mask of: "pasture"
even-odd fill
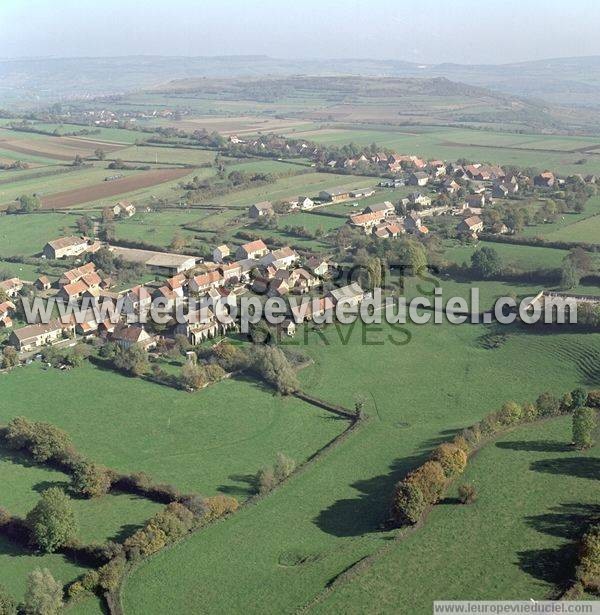
[[[581,531],[599,513],[598,502],[600,494],[600,445],[583,453],[571,449],[571,419],[566,417],[536,425],[521,427],[487,445],[471,461],[466,473],[457,482],[474,484],[480,496],[474,505],[464,506],[457,503],[455,486],[443,503],[433,509],[423,528],[393,543],[360,572],[331,592],[311,612],[317,613],[366,613],[377,603],[377,613],[409,612],[418,615],[431,613],[433,600],[457,600],[467,596],[473,600],[489,600],[509,596],[513,599],[538,600],[556,597],[558,588],[572,576],[573,543]]]
[[[370,420],[334,450],[266,499],[144,563],[128,581],[123,595],[126,611],[154,608],[196,609],[211,613],[239,611],[260,613],[267,602],[272,612],[294,612],[313,600],[338,573],[388,543],[395,532],[380,532],[379,525],[384,520],[393,484],[420,461],[435,445],[509,399],[532,400],[545,388],[558,393],[580,385],[592,386],[599,384],[600,334],[558,334],[551,337],[528,332],[513,336],[508,330],[504,344],[490,351],[481,341],[489,330],[479,325],[373,326],[364,329],[358,325],[354,329],[329,327],[322,333],[309,331],[307,349],[316,363],[300,373],[305,391],[351,407],[359,395],[365,400]]]

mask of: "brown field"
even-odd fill
[[[165,125],[171,125],[185,130],[194,131],[203,128],[209,131],[216,131],[224,135],[233,135],[254,134],[257,132],[265,132],[286,130],[289,131],[296,127],[306,126],[307,122],[304,120],[292,119],[283,119],[253,116],[223,117],[206,116],[192,119],[186,119],[176,122],[165,122]]]
[[[56,193],[42,198],[42,209],[68,208],[76,205],[111,197],[131,192],[181,178],[192,171],[188,168],[175,168],[173,169],[157,169],[143,172],[116,180],[103,182],[82,188]]]
[[[5,137],[6,131],[0,134],[0,148],[24,154],[65,161],[72,161],[77,154],[83,157],[93,156],[96,149],[100,148],[108,153],[128,146],[114,144],[98,141],[68,137],[56,137],[24,138]]]

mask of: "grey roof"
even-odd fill
[[[344,299],[353,299],[359,296],[364,295],[364,290],[355,282],[349,285],[336,289],[332,290],[330,294],[333,296],[336,301],[340,301]]]

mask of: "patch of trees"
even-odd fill
[[[296,462],[291,458],[282,453],[278,452],[274,464],[261,468],[256,476],[256,487],[259,494],[263,495],[270,492],[279,484],[289,477],[293,473],[296,468]]]
[[[41,205],[41,201],[37,195],[28,195],[24,194],[17,198],[15,203],[10,204],[7,209],[7,214],[25,214],[32,213],[40,209]]]
[[[107,165],[107,169],[112,170],[150,170],[152,165],[143,164],[145,165],[133,165],[124,161],[121,159],[117,159],[112,161]]]

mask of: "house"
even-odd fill
[[[510,193],[508,186],[504,184],[494,184],[492,188],[492,196],[495,198],[507,198]]]
[[[296,332],[296,324],[293,320],[289,319],[285,319],[283,322],[278,325],[278,329],[286,335],[290,337],[294,336]]]
[[[219,263],[223,263],[225,259],[229,257],[231,253],[229,247],[224,244],[216,247],[213,251],[213,258],[214,262]]]
[[[466,202],[468,207],[474,207],[479,208],[484,207],[486,203],[486,199],[485,194],[470,194],[465,197]]]
[[[448,194],[454,194],[460,189],[460,185],[453,179],[451,178],[447,178],[443,183],[443,190]]]
[[[334,304],[332,298],[328,296],[320,298],[316,297],[310,301],[299,305],[292,305],[291,308],[292,315],[296,323],[300,323],[312,320],[316,317],[322,316],[334,309]]]
[[[261,217],[273,215],[274,211],[272,203],[268,201],[262,201],[254,204],[250,206],[248,213],[251,218],[256,219]]]
[[[221,266],[219,269],[223,277],[224,284],[234,280],[240,280],[242,273],[242,266],[237,262]]]
[[[156,338],[150,335],[142,326],[136,325],[123,325],[116,327],[112,335],[112,340],[120,347],[125,350],[137,345],[146,351],[156,347]]]
[[[419,206],[426,207],[430,206],[432,201],[430,197],[420,192],[413,192],[409,197],[409,201],[414,204]]]
[[[306,262],[306,268],[310,271],[317,276],[322,277],[328,273],[329,267],[328,262],[324,259],[315,256],[311,256]]]
[[[55,319],[46,324],[36,324],[30,325],[14,330],[11,334],[9,340],[10,344],[20,351],[27,352],[46,345],[53,344],[61,340],[66,336],[72,336],[74,332],[74,328],[72,324],[65,324],[59,319]]]
[[[190,279],[189,284],[190,292],[198,294],[200,293],[204,293],[211,288],[216,288],[224,284],[224,278],[220,271],[216,270],[198,275]]]
[[[332,188],[334,189],[320,191],[319,197],[322,201],[333,202],[337,202],[345,200],[350,198],[350,193],[348,189],[344,188]]]
[[[408,180],[409,185],[413,185],[423,187],[427,185],[429,181],[429,176],[423,172],[418,171],[410,174],[409,177],[409,182]]]
[[[8,328],[12,327],[12,321],[11,314],[15,311],[16,307],[15,304],[10,301],[6,301],[1,303],[0,304],[0,328]]]
[[[534,185],[540,187],[548,188],[552,188],[556,182],[556,178],[552,172],[546,171],[534,177]]]
[[[68,236],[51,241],[46,244],[43,249],[43,256],[48,259],[59,259],[69,257],[74,257],[79,256],[87,251],[89,244],[86,237]]]
[[[416,212],[412,212],[406,216],[404,220],[404,226],[407,232],[416,233],[422,226],[422,219],[420,215]]]
[[[475,236],[483,230],[484,225],[482,219],[478,216],[472,216],[461,221],[457,226],[457,232],[462,234],[467,233],[473,236]]]
[[[177,293],[167,286],[165,285],[159,288],[153,293],[152,298],[153,302],[157,302],[160,307],[168,311],[172,310],[175,306],[180,297]]]
[[[286,246],[282,248],[274,250],[263,257],[260,262],[263,265],[272,265],[277,269],[287,269],[299,260],[298,254],[291,248]]]
[[[257,240],[241,245],[236,252],[236,257],[239,259],[257,259],[263,257],[270,251],[262,240]]]
[[[363,210],[363,213],[381,213],[386,217],[395,213],[395,209],[393,204],[389,201],[384,201],[386,202],[369,205]]]
[[[510,230],[506,224],[502,223],[495,223],[492,228],[492,232],[496,234],[507,234],[511,231]]]
[[[320,284],[320,280],[305,269],[303,268],[298,268],[293,270],[290,274],[289,280],[292,285],[293,290],[301,294],[307,292],[311,289]]]
[[[365,293],[361,287],[355,282],[354,282],[346,286],[332,290],[329,294],[335,304],[343,301],[345,305],[354,306],[358,306],[364,298]]]
[[[59,280],[59,287],[74,283],[79,281],[86,276],[96,273],[96,268],[94,263],[87,263],[86,265],[66,271]]]
[[[119,201],[113,208],[113,212],[116,217],[132,217],[136,212],[136,208],[131,202],[127,201]]]
[[[176,335],[184,335],[193,346],[197,345],[208,339],[216,337],[219,333],[219,322],[215,319],[213,311],[208,307],[204,307],[190,314],[187,322],[178,324],[174,331]]]
[[[88,289],[87,284],[83,280],[79,280],[79,281],[64,285],[60,289],[56,297],[60,299],[67,303],[72,303],[78,301]]]
[[[373,230],[373,234],[379,238],[385,239],[394,238],[401,234],[405,232],[404,228],[402,225],[395,223],[385,223],[378,226]]]
[[[298,199],[297,203],[297,207],[302,210],[310,210],[314,208],[315,204],[313,200],[306,196],[299,196]]]
[[[124,297],[123,306],[125,313],[138,313],[147,311],[150,307],[152,302],[152,296],[149,290],[144,285],[139,285],[132,288]]]
[[[178,274],[166,280],[166,285],[178,295],[178,296],[183,297],[185,288],[188,284],[188,280],[184,274]]]
[[[0,290],[3,290],[9,298],[15,298],[23,287],[23,283],[20,279],[15,277],[0,282]]]
[[[379,212],[355,214],[349,217],[349,223],[353,226],[359,227],[365,231],[365,233],[369,233],[375,226],[381,223],[381,221],[385,219],[385,213]]]
[[[40,291],[46,291],[50,289],[51,287],[51,283],[47,276],[42,275],[35,280],[34,285],[35,288]]]

